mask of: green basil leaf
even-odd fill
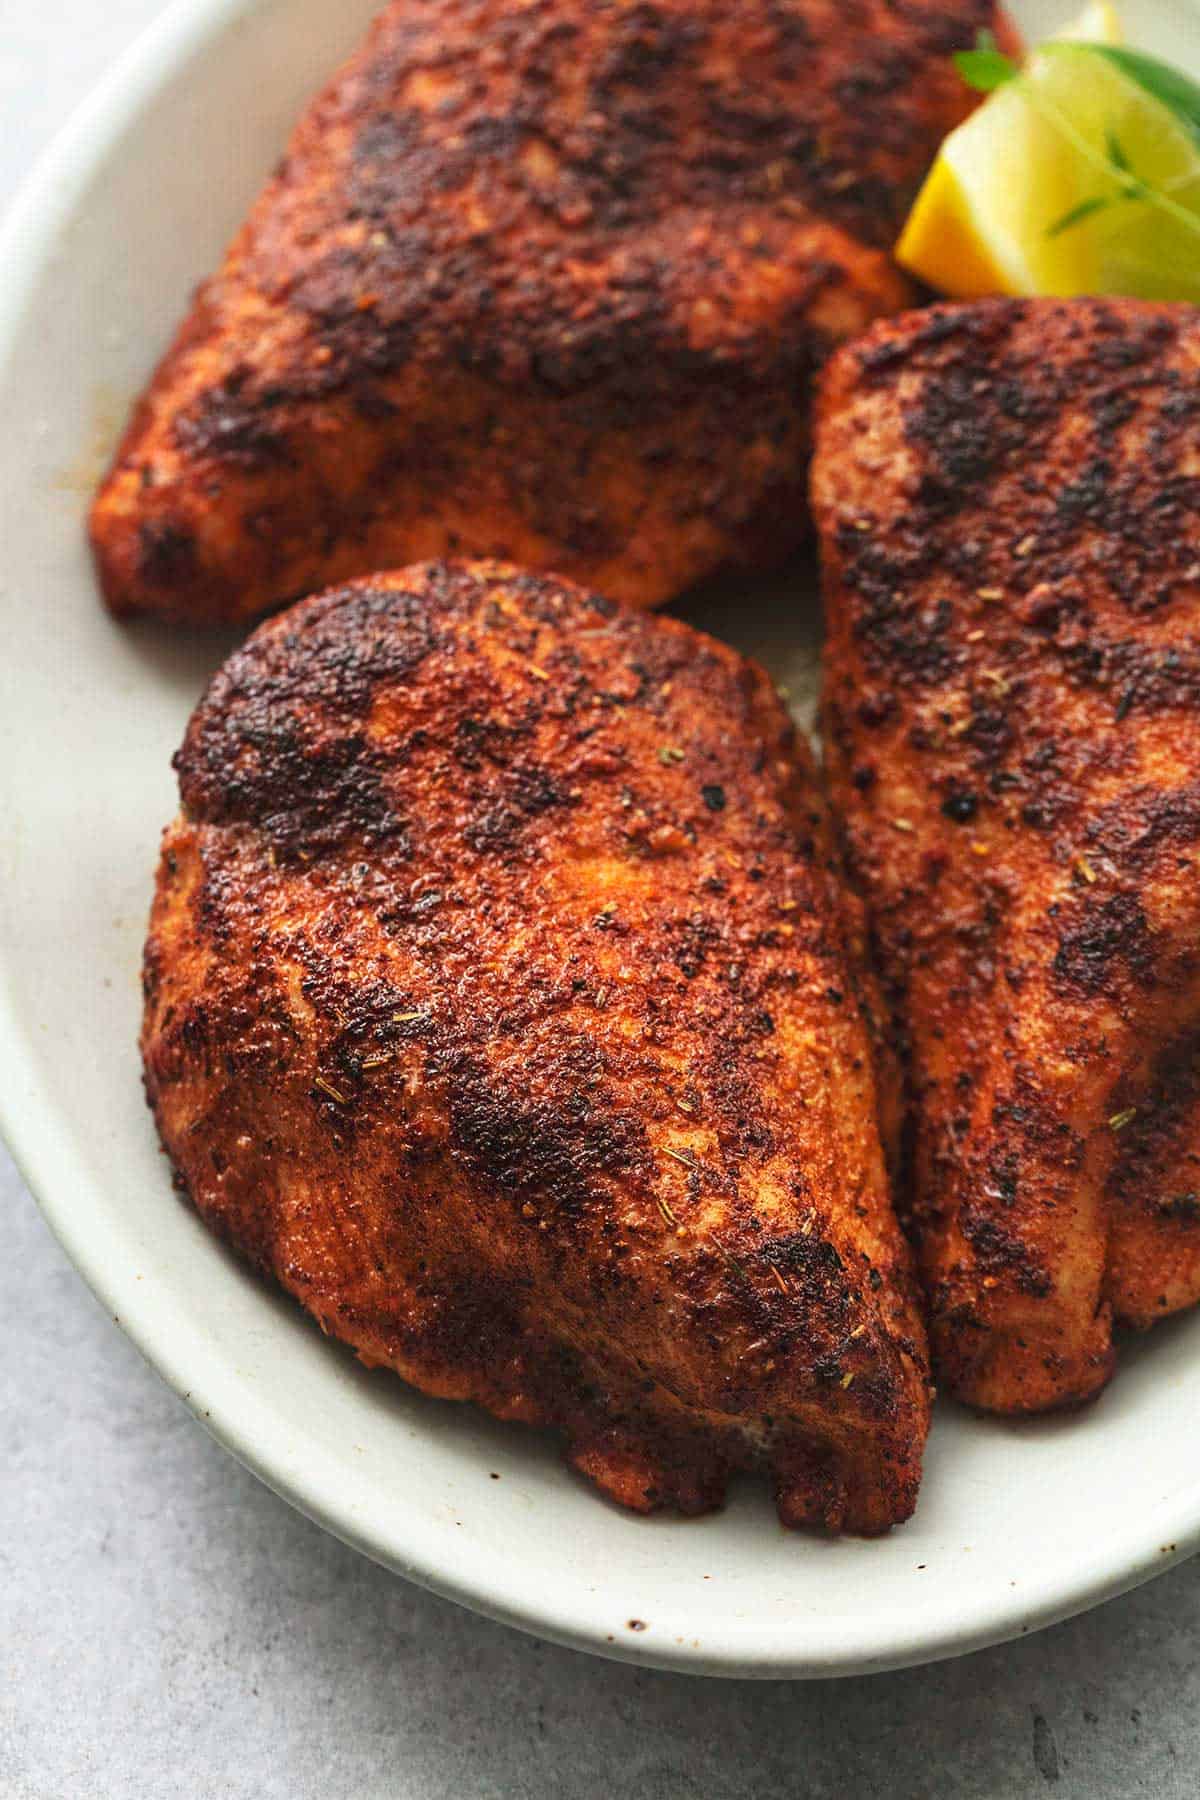
[[[1015,62],[993,47],[981,46],[973,50],[956,53],[953,60],[959,73],[968,85],[977,92],[986,94],[1016,78],[1019,72]]]

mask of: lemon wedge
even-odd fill
[[[1135,77],[1144,60],[1106,47],[1120,44],[1120,24],[1113,7],[1098,0],[1064,33],[1035,50],[1017,79],[1004,81],[944,143],[897,246],[897,260],[934,288],[954,296],[1121,293],[1147,298],[1200,300],[1200,133]]]

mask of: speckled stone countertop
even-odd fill
[[[1079,1800],[1192,1797],[1200,1790],[1200,1561],[1090,1615],[1017,1644],[925,1670],[818,1685],[727,1683],[647,1673],[558,1650],[475,1618],[374,1568],[291,1511],[210,1441],[102,1313],[51,1238],[18,1176],[0,1149],[0,1205],[11,1238],[0,1268],[0,1800],[444,1800],[785,1800],[809,1797],[1079,1796]],[[0,0],[0,206],[6,205],[43,142],[163,0]]]

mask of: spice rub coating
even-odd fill
[[[832,346],[913,297],[887,253],[938,143],[969,102],[949,59],[991,15],[987,0],[638,0],[396,0],[298,124],[284,158],[141,398],[92,510],[91,533],[104,594],[113,610],[203,622],[246,618],[326,584],[431,556],[480,553],[569,574],[621,599],[653,605],[722,564],[777,560],[803,533],[809,377]]]
[[[732,1469],[768,1469],[784,1522],[874,1533],[907,1516],[914,1503],[929,1409],[927,1359],[908,1250],[889,1206],[866,1032],[848,960],[811,769],[767,677],[732,651],[676,622],[618,609],[567,584],[493,564],[420,566],[325,593],[270,621],[224,666],[194,714],[177,760],[183,811],[165,835],[146,953],[143,1049],[147,1093],[180,1184],[207,1222],[298,1298],[324,1328],[424,1391],[558,1430],[573,1464],[624,1506],[698,1511],[718,1504]]]
[[[1114,1320],[1142,1327],[1200,1298],[1200,312],[1132,301],[1078,300],[943,306],[878,327],[829,367],[819,422],[812,494],[824,552],[828,637],[825,702],[830,784],[907,1060],[911,1163],[909,1207],[930,1304],[935,1365],[965,1399],[1001,1411],[1033,1410],[1085,1398],[1112,1372]]]

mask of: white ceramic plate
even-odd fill
[[[1127,1354],[1112,1390],[1079,1417],[1018,1426],[939,1409],[917,1518],[882,1542],[828,1542],[782,1533],[761,1482],[738,1486],[726,1511],[698,1522],[635,1519],[608,1506],[566,1471],[544,1439],[414,1395],[389,1375],[370,1375],[225,1254],[174,1195],[142,1101],[136,1047],[140,947],[159,830],[175,808],[169,759],[204,680],[226,646],[111,624],[95,598],[81,533],[85,499],[126,407],[275,156],[302,101],[358,36],[373,0],[181,0],[123,63],[55,147],[9,224],[0,247],[0,1097],[8,1137],[59,1238],[115,1317],[208,1428],[282,1495],[379,1562],[480,1610],[573,1646],[706,1673],[802,1676],[876,1669],[945,1656],[1044,1625],[1139,1582],[1200,1544],[1200,1314],[1165,1327]],[[692,613],[795,680],[811,662],[811,604],[786,583],[773,595],[713,598]],[[1193,0],[1129,0],[1134,40],[1200,68],[1200,15]],[[1036,34],[1075,8],[1043,2],[1016,8]]]

